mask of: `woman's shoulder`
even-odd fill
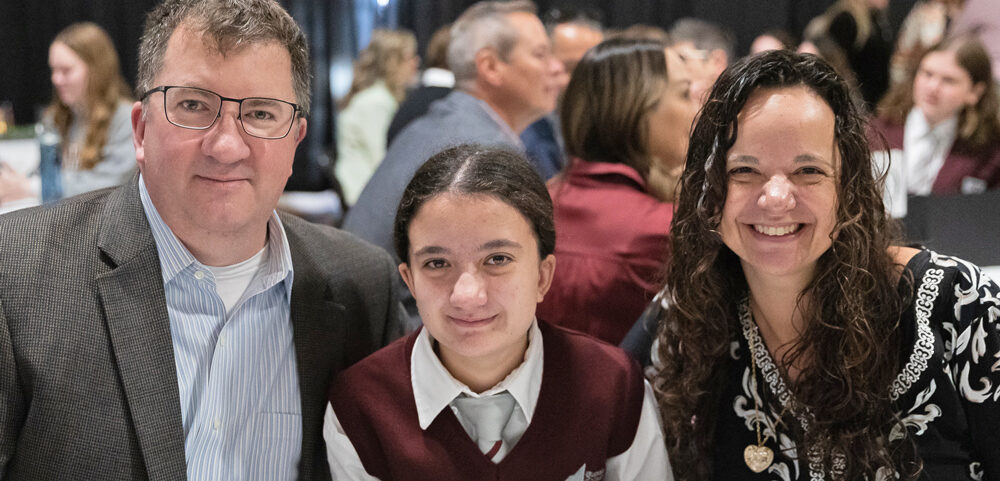
[[[943,322],[954,323],[964,325],[987,316],[995,320],[1000,312],[1000,286],[975,264],[960,258],[942,254],[924,248],[911,256],[907,267],[913,275],[914,289],[913,302],[918,311],[924,308],[931,317],[938,318]]]
[[[889,253],[897,265],[907,266],[913,258],[922,252],[921,249],[905,246],[891,246],[889,249]]]

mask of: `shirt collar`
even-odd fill
[[[193,264],[202,265],[179,240],[160,216],[148,193],[141,173],[139,179],[139,194],[146,217],[150,225],[157,248],[164,284],[169,283],[179,274]],[[293,274],[290,250],[283,225],[275,212],[272,212],[267,224],[268,234],[267,247],[270,253],[262,275],[265,285],[273,285],[282,280],[286,280],[285,285],[286,296],[290,298]]]
[[[939,141],[951,139],[957,135],[958,121],[958,114],[938,123],[932,128],[919,108],[913,107],[905,119],[904,136],[914,140],[920,139],[929,136],[933,136],[935,141]]]
[[[454,75],[451,71],[439,68],[432,67],[425,70],[421,76],[421,82],[424,86],[433,87],[453,88],[455,83]]]
[[[643,191],[647,190],[646,182],[639,173],[633,168],[625,164],[620,163],[602,162],[593,162],[578,158],[573,158],[570,164],[571,166],[568,173],[570,177],[596,177],[610,175],[618,175],[623,176],[633,181],[639,185]]]
[[[464,394],[470,397],[482,397],[492,395],[506,390],[511,394],[525,415],[526,420],[530,424],[540,391],[543,366],[543,346],[541,333],[535,320],[529,329],[528,344],[524,361],[503,380],[495,386],[480,394],[474,393],[470,388],[454,378],[443,365],[433,349],[433,340],[426,328],[422,329],[417,338],[411,354],[411,381],[420,427],[425,430],[444,409],[459,395]]]

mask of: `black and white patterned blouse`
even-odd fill
[[[903,316],[904,344],[909,346],[904,367],[891,386],[890,395],[896,403],[898,415],[914,440],[924,464],[922,479],[1000,481],[1000,314],[1000,286],[981,273],[978,267],[962,260],[924,250],[914,256],[906,266],[914,275],[916,290],[914,303]],[[784,425],[777,422],[791,396],[770,354],[760,338],[745,301],[740,310],[743,335],[733,342],[726,386],[719,403],[719,417],[714,439],[713,472],[716,480],[748,480],[815,481],[833,478],[829,473],[823,473],[812,456],[796,446],[794,439],[802,439],[787,430],[808,430],[808,415],[786,416]],[[754,400],[755,396],[761,407],[761,433],[763,442],[775,452],[774,463],[760,474],[753,473],[745,464],[743,454],[745,446],[756,443]],[[753,345],[757,363],[757,382],[751,382],[751,365],[748,357],[749,345]],[[876,480],[895,479],[894,473],[880,472]],[[890,436],[902,436],[898,428]]]

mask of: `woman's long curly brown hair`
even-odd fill
[[[809,362],[790,388],[798,406],[806,407],[815,415],[805,439],[796,439],[801,454],[814,445],[826,452],[843,454],[847,464],[843,479],[872,479],[879,468],[890,467],[909,480],[920,470],[912,440],[888,442],[890,430],[899,423],[888,391],[905,355],[898,326],[912,287],[899,288],[900,269],[888,251],[899,230],[885,212],[882,199],[883,174],[875,173],[866,136],[865,119],[844,81],[822,59],[780,50],[744,59],[725,71],[714,86],[694,128],[682,181],[681,193],[671,229],[673,256],[667,279],[671,307],[659,324],[659,353],[662,369],[653,381],[660,403],[670,461],[678,480],[706,480],[712,478],[711,457],[716,416],[730,343],[740,335],[737,306],[749,291],[737,256],[723,244],[717,232],[727,193],[726,155],[739,134],[738,115],[756,89],[805,86],[825,101],[835,113],[835,136],[842,163],[837,182],[836,224],[831,235],[832,247],[819,258],[815,276],[798,298],[806,326],[798,340],[779,361],[781,366],[795,365],[808,354]],[[907,275],[903,277],[904,286],[913,286]]]
[[[107,33],[99,26],[90,22],[83,22],[70,25],[60,32],[52,42],[67,46],[86,63],[88,69],[85,105],[86,125],[86,133],[78,155],[78,170],[90,170],[103,159],[103,149],[106,144],[111,121],[120,102],[131,100],[129,88],[120,70],[119,58],[113,43]],[[48,110],[53,119],[53,123],[65,142],[76,113],[59,99],[58,95],[53,89],[53,98]]]

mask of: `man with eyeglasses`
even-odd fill
[[[305,135],[309,102],[309,63],[304,37],[289,15],[274,0],[167,0],[149,14],[140,48],[137,102],[131,111],[139,176],[123,186],[0,217],[0,441],[1,479],[302,480],[329,479],[321,428],[330,376],[401,334],[393,265],[388,255],[346,233],[308,223],[273,210],[291,171],[294,150]]]
[[[698,101],[699,105],[705,101],[709,92],[717,79],[730,63],[736,60],[735,53],[735,40],[732,33],[726,28],[718,24],[695,18],[682,18],[675,22],[669,33],[672,44],[671,48],[680,55],[692,76],[692,97]]]

